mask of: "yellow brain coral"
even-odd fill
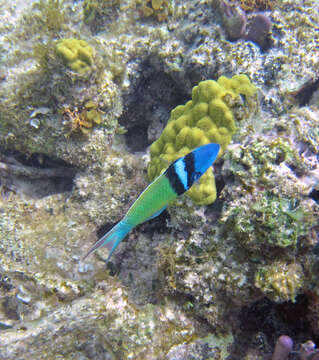
[[[235,120],[230,106],[231,100],[235,100],[241,94],[249,98],[255,95],[257,89],[251,83],[249,79],[246,75],[236,75],[232,78],[228,78],[222,75],[217,81],[211,80],[202,81],[192,89],[192,100],[188,101],[185,105],[178,106],[172,110],[168,123],[160,137],[150,147],[151,160],[148,167],[148,176],[151,181],[168,167],[169,164],[178,158],[185,155],[198,146],[213,142],[221,145],[220,156],[231,140],[232,136],[236,130]],[[216,200],[216,192],[214,176],[211,167],[202,177],[197,185],[196,183],[187,193],[197,205],[202,205],[210,204]]]
[[[74,71],[80,74],[83,74],[90,70],[93,63],[93,49],[86,41],[72,38],[68,39],[64,39],[59,41],[56,45],[56,50],[57,54],[61,57],[66,66],[67,66]]]

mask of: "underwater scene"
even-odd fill
[[[319,360],[319,0],[0,0],[0,360],[285,360]]]

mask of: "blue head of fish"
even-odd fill
[[[208,169],[213,163],[217,157],[220,149],[220,144],[211,143],[199,147],[194,150],[189,154],[185,157],[186,163],[190,163],[190,167],[193,167],[193,171],[191,171],[192,175],[192,183],[196,182]]]

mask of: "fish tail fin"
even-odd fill
[[[116,224],[113,228],[99,239],[90,249],[83,257],[82,260],[83,261],[92,253],[99,248],[105,246],[109,249],[110,252],[106,261],[107,262],[118,245],[131,229],[132,227],[129,225],[124,221],[120,221],[120,222]]]

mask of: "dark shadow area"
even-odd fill
[[[167,227],[166,222],[168,215],[166,210],[156,218],[139,225],[130,231],[128,235],[124,238],[116,249],[106,266],[109,271],[111,276],[117,276],[128,291],[132,300],[138,305],[143,305],[147,303],[152,303],[154,304],[158,302],[158,294],[160,283],[158,276],[158,272],[156,264],[158,255],[157,247],[167,232]],[[107,223],[98,230],[97,234],[99,238],[111,229],[115,224]]]
[[[289,93],[290,96],[295,99],[299,106],[307,106],[313,94],[319,87],[319,78],[316,79],[312,79],[308,81],[302,86],[297,90]]]
[[[241,359],[245,357],[247,349],[251,348],[258,349],[257,351],[261,356],[272,353],[277,339],[282,335],[289,335],[293,340],[295,345],[293,350],[299,350],[301,343],[310,340],[318,344],[319,338],[313,333],[308,319],[309,301],[305,294],[298,295],[295,302],[290,301],[278,304],[266,298],[264,298],[242,309],[239,320],[240,322],[240,327],[235,336],[234,348],[232,349],[233,354],[229,359]],[[289,359],[292,360],[299,359],[299,355],[293,353]]]
[[[152,64],[151,59],[140,65],[140,71],[141,77],[134,83],[133,79],[129,94],[124,95],[124,101],[125,107],[124,112],[120,120],[120,124],[128,130],[125,136],[128,147],[132,152],[143,151],[154,141],[159,137],[169,118],[170,112],[176,106],[184,103],[190,99],[190,95],[185,91],[166,73],[161,68],[160,64]]]
[[[49,195],[71,191],[73,186],[73,181],[77,170],[62,160],[58,159],[52,159],[45,155],[41,154],[35,154],[27,156],[17,151],[7,150],[0,148],[0,180],[1,192],[3,196],[7,196],[11,192],[26,195],[33,198],[42,198]]]
[[[314,189],[309,193],[308,197],[309,195],[309,198],[313,199],[316,203],[319,203],[319,190],[315,189]]]

